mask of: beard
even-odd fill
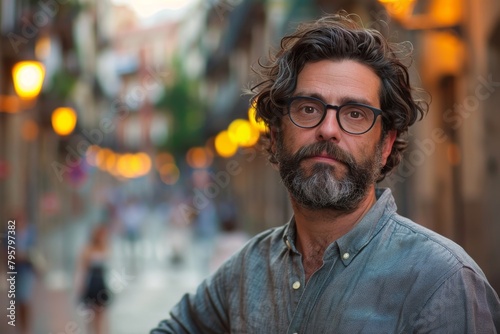
[[[313,209],[331,209],[342,212],[349,212],[354,210],[365,197],[370,186],[375,183],[380,175],[383,137],[377,145],[375,154],[367,157],[364,161],[357,163],[352,155],[331,142],[318,142],[301,148],[294,154],[289,154],[283,144],[282,133],[277,137],[277,150],[275,156],[278,162],[280,175],[292,198],[299,204],[306,208]],[[312,156],[319,155],[324,153],[342,163],[348,168],[344,177],[336,178],[334,174],[337,167],[324,163],[314,163],[309,173],[300,165],[302,160]]]

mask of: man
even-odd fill
[[[500,330],[500,301],[477,264],[455,243],[397,214],[394,200],[389,189],[376,189],[375,183],[397,166],[407,145],[404,135],[412,124],[426,113],[428,105],[413,98],[407,69],[396,56],[400,53],[396,46],[388,44],[379,32],[362,28],[347,16],[342,14],[327,17],[299,27],[295,33],[282,39],[281,49],[261,72],[263,81],[254,88],[257,114],[270,127],[269,160],[276,165],[289,192],[294,214],[288,225],[266,231],[255,237],[212,276],[205,280],[193,295],[187,295],[172,309],[170,319],[162,322],[152,333],[492,333]]]

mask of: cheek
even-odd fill
[[[357,164],[363,164],[375,158],[375,155],[382,155],[381,160],[384,160],[383,153],[383,146],[381,147],[380,141],[374,140],[367,140],[369,141],[353,142],[348,143],[344,141],[344,145],[340,147],[350,154],[354,159]]]
[[[348,152],[351,152],[355,160],[358,164],[363,163],[373,158],[374,154],[376,151],[376,145],[372,148],[371,145],[362,145],[353,150],[349,150],[348,148]],[[357,152],[357,155],[356,153],[352,153],[353,152]]]

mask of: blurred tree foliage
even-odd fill
[[[159,149],[167,150],[173,153],[177,156],[183,155],[190,147],[203,145],[203,125],[205,121],[203,110],[203,105],[199,93],[199,81],[188,77],[183,71],[179,60],[175,60],[173,66],[177,70],[174,74],[175,78],[172,84],[165,87],[163,95],[155,105],[156,108],[167,113],[169,121],[169,134],[165,142]]]
[[[77,77],[69,72],[64,68],[62,68],[54,74],[52,81],[51,95],[52,95],[63,101],[68,99],[77,81]]]

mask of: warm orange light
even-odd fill
[[[176,183],[178,180],[180,176],[180,171],[177,166],[173,163],[166,163],[159,169],[160,177],[163,182],[168,185],[172,185]]]
[[[49,38],[47,34],[46,36],[43,36],[37,40],[35,47],[35,54],[37,59],[41,59],[43,60],[47,58],[50,54],[51,50],[51,43],[50,36]]]
[[[33,61],[22,61],[15,64],[12,71],[13,73],[13,81],[15,90],[18,96],[24,99],[33,99],[37,97],[41,90],[44,79],[45,73],[45,69],[41,62]]]
[[[435,0],[431,2],[430,8],[430,12],[433,17],[435,21],[442,25],[447,25],[449,26],[457,24],[461,21],[462,17],[462,7],[459,1],[453,0]]]
[[[155,166],[158,171],[161,167],[162,166],[167,163],[174,163],[175,161],[173,155],[167,152],[161,152],[155,155]]]
[[[142,168],[141,164],[141,160],[136,154],[132,154],[129,159],[129,168],[132,175],[132,177],[134,177],[138,176],[139,173]]]
[[[207,168],[212,162],[213,158],[212,153],[205,148],[203,147],[194,147],[190,149],[189,149],[187,153],[186,154],[186,160],[189,166],[193,168]]]
[[[52,125],[55,132],[59,135],[63,136],[68,135],[73,132],[76,125],[77,119],[76,113],[73,108],[67,107],[61,107],[54,110],[52,114]]]
[[[238,145],[230,139],[228,132],[229,131],[222,131],[217,135],[215,139],[214,144],[216,151],[220,156],[228,158],[229,157],[233,156],[236,152],[238,148]]]
[[[429,32],[423,44],[423,49],[433,50],[432,62],[428,66],[429,73],[440,73],[453,74],[458,73],[463,70],[463,65],[465,61],[466,53],[464,43],[454,34],[447,32]]]
[[[96,160],[95,158],[96,165],[99,169],[104,170],[106,170],[106,164],[107,160],[110,155],[114,154],[113,151],[107,148],[101,148],[103,149],[99,149],[96,155]]]
[[[145,152],[141,152],[136,154],[136,156],[140,163],[137,172],[136,171],[137,176],[143,176],[147,174],[148,174],[151,169],[152,164],[151,159],[148,154],[144,153]]]
[[[13,113],[15,113],[21,110],[22,106],[21,100],[18,96],[14,95],[8,96],[10,95],[0,95],[0,112]]]
[[[453,27],[461,22],[463,14],[463,6],[460,1],[452,0],[434,0],[430,1],[425,13],[413,13],[416,0],[378,0],[386,9],[388,13],[398,21],[406,28],[412,30],[424,30],[449,27]]]
[[[415,3],[415,0],[378,0],[386,9],[390,14],[398,19],[404,20],[411,16],[412,14]]]
[[[108,154],[105,160],[105,169],[109,172],[113,172],[111,171],[115,170],[118,156],[116,153],[112,152],[113,153]]]
[[[116,165],[117,173],[118,174],[125,178],[130,178],[134,177],[134,173],[131,167],[130,166],[132,158],[132,154],[126,153],[128,154],[124,154],[119,157]]]
[[[119,156],[116,165],[116,173],[121,176],[125,178],[135,178],[143,176],[147,174],[150,170],[152,165],[151,158],[144,152],[134,154],[128,153]]]

